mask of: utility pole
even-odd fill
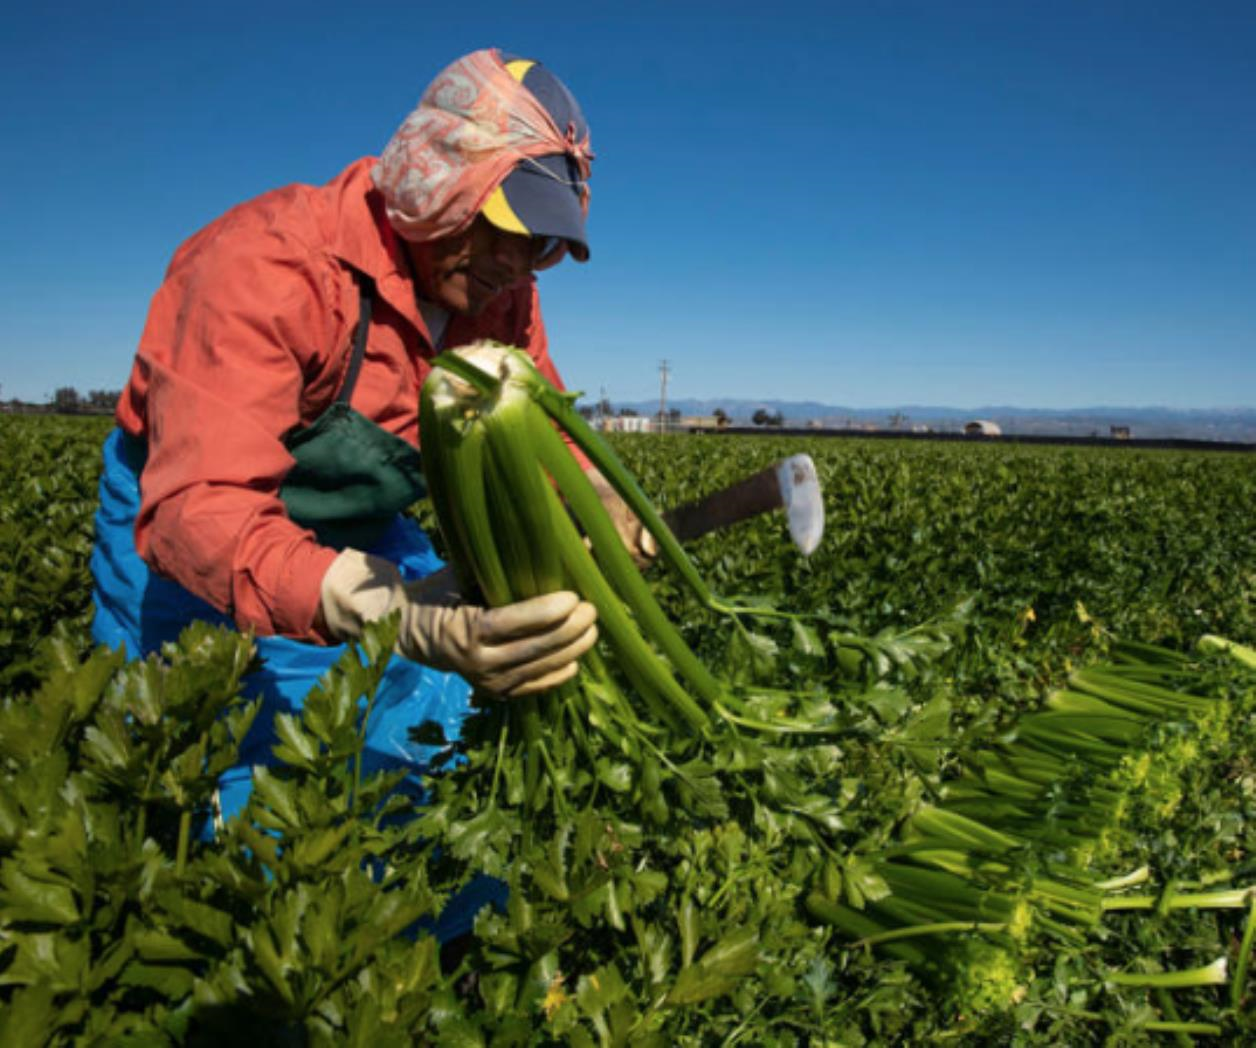
[[[660,405],[658,417],[660,432],[666,432],[666,399],[667,383],[670,372],[669,362],[665,359],[660,362],[659,368],[660,378]]]

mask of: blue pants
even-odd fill
[[[234,628],[230,619],[176,583],[152,574],[134,547],[134,525],[140,504],[140,479],[145,457],[144,444],[116,429],[105,441],[92,563],[95,612],[92,631],[95,642],[115,648],[125,645],[129,658],[142,658],[176,637],[191,621],[199,620]],[[447,740],[456,740],[469,710],[470,685],[455,674],[442,672],[393,655],[377,692],[366,731],[363,765],[367,771],[410,769],[408,783],[417,797],[419,776],[438,749],[410,741],[410,728],[428,721],[439,723]],[[277,713],[299,714],[307,694],[345,652],[345,646],[324,647],[277,636],[255,639],[261,667],[245,679],[245,695],[262,699],[263,706],[241,748],[240,764],[224,773],[218,785],[222,818],[230,818],[243,808],[252,790],[252,766],[276,764],[271,751],[276,742],[272,721]],[[397,564],[405,579],[420,579],[443,566],[422,529],[411,519],[399,516],[371,551]],[[476,913],[486,904],[504,899],[504,885],[482,876],[451,901],[437,922],[436,935],[442,942],[470,931]]]

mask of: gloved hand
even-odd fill
[[[347,548],[335,559],[321,583],[321,613],[331,637],[341,642],[359,637],[365,624],[401,609],[401,626],[396,648],[401,655],[430,666],[459,673],[476,688],[502,696],[515,697],[547,691],[576,675],[579,657],[597,641],[596,609],[570,591],[562,591],[490,610],[461,602],[448,568],[418,582],[404,582],[394,564],[382,558]]]
[[[657,544],[653,536],[609,483],[596,468],[591,467],[585,471],[628,551],[639,568],[647,566],[658,553]]]

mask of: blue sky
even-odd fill
[[[571,86],[589,117],[595,150],[590,265],[565,264],[540,277],[553,352],[569,386],[624,401],[657,394],[659,359],[671,361],[673,396],[810,399],[857,407],[916,404],[1070,407],[1089,405],[1254,406],[1256,388],[1256,3],[1040,2],[565,4],[97,3],[75,2],[10,12],[0,46],[0,91],[6,161],[0,170],[0,396],[43,400],[57,385],[115,389],[123,383],[149,300],[177,243],[236,202],[287,182],[324,182],[355,158],[379,151],[432,76],[454,56],[487,45],[542,59]]]

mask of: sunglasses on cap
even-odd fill
[[[532,237],[532,259],[534,268],[544,266],[557,260],[566,243],[564,238],[557,236],[544,236],[538,235]]]

